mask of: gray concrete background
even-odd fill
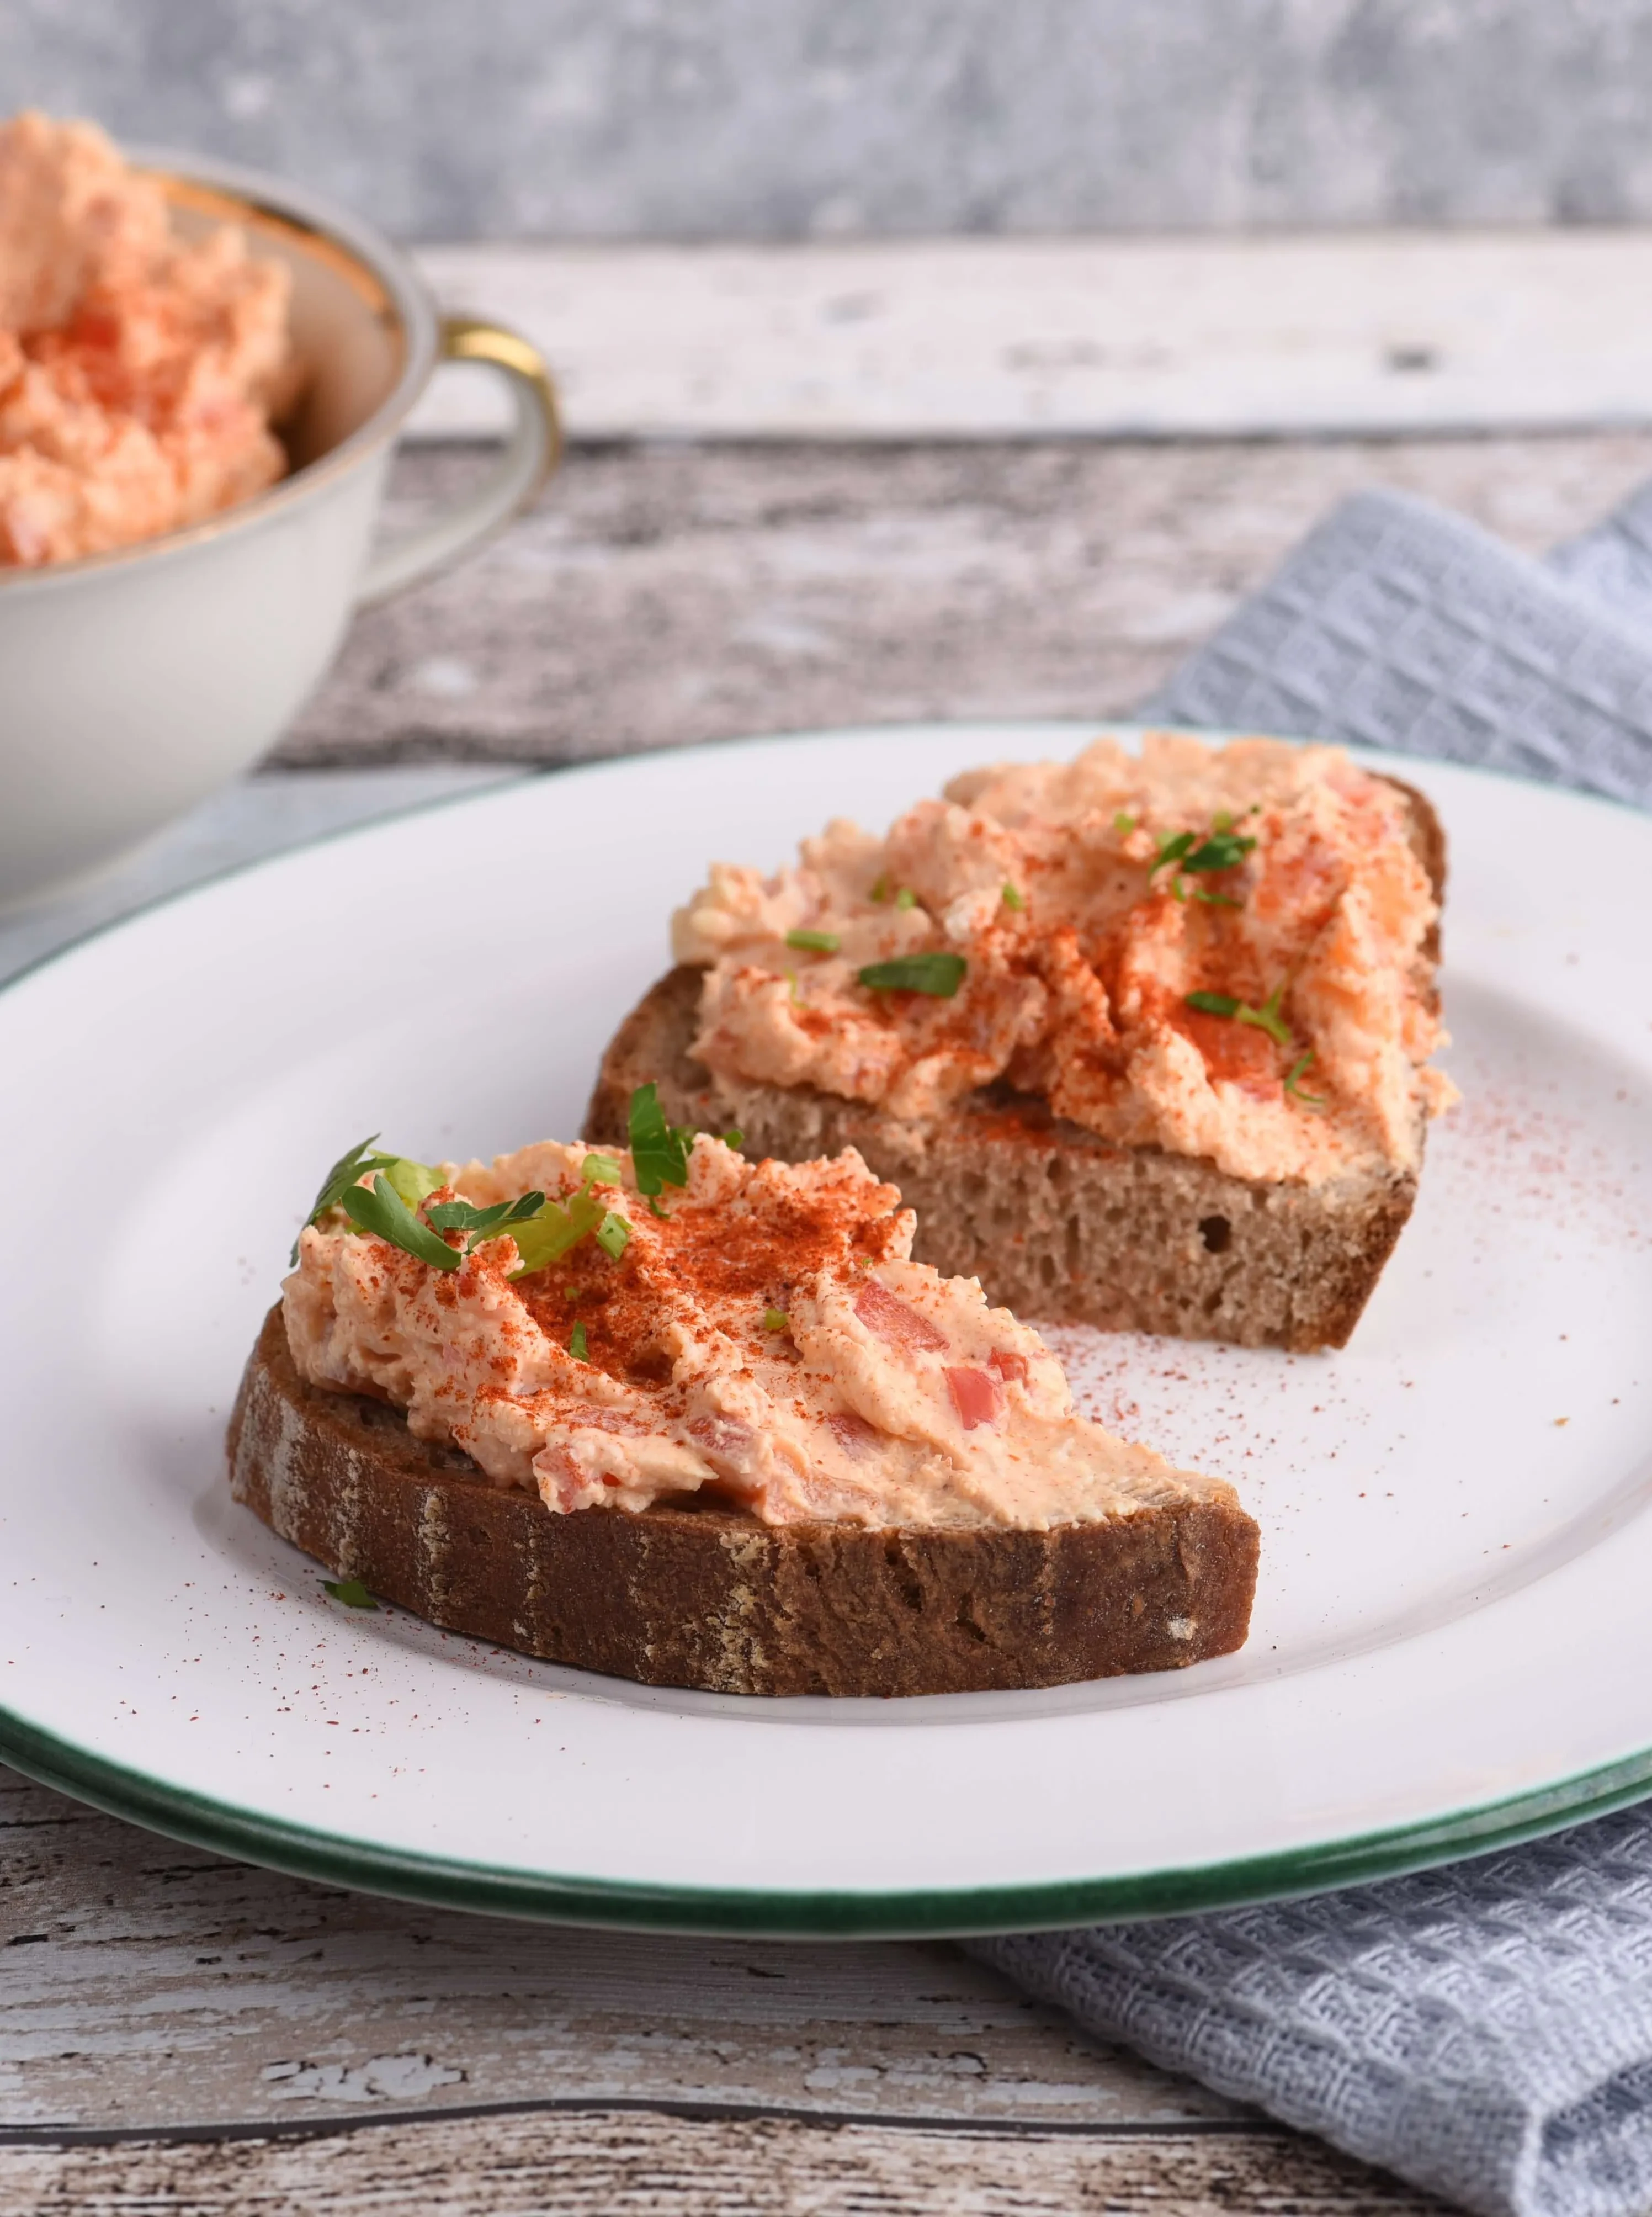
[[[750,238],[1358,224],[1652,221],[1652,0],[4,0],[0,9],[0,113],[26,103],[97,116],[119,134],[220,152],[329,188],[401,235],[424,238]]]

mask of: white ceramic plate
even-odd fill
[[[1074,750],[1089,731],[1044,725],[884,730],[749,743],[576,771],[351,834],[198,890],[69,952],[0,995],[0,1146],[15,1194],[0,1327],[0,1753],[37,1775],[164,1831],[274,1864],[391,1892],[532,1914],[755,1931],[971,1930],[1142,1913],[1324,1886],[1467,1852],[1652,1792],[1652,819],[1556,792],[1416,762],[1396,765],[1435,797],[1453,843],[1446,989],[1464,1107],[1435,1130],[1418,1211],[1348,1350],[1314,1358],[1056,1331],[1091,1413],[1236,1483],[1265,1535],[1254,1628],[1240,1655],[1189,1670],[1021,1695],[769,1702],[639,1689],[558,1669],[326,1599],[319,1571],[226,1498],[220,1440],[237,1374],[320,1171],[364,1131],[427,1158],[576,1132],[600,1049],[618,1016],[664,964],[665,915],[716,855],[774,863],[834,812],[880,824],[964,765]]]

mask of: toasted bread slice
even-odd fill
[[[652,1079],[669,1120],[706,1128],[737,1126],[748,1153],[798,1162],[854,1146],[919,1214],[914,1257],[947,1275],[978,1277],[990,1300],[1030,1318],[1305,1351],[1346,1344],[1412,1210],[1417,1176],[1378,1163],[1315,1186],[1242,1179],[1199,1158],[1117,1145],[1051,1115],[1043,1100],[999,1085],[979,1090],[934,1122],[900,1122],[879,1109],[807,1087],[781,1088],[717,1077],[692,1057],[703,973],[680,966],[659,980],[626,1019],[606,1052],[583,1132],[594,1144],[624,1144],[632,1089]],[[1436,814],[1423,794],[1400,784],[1410,805],[1411,840],[1438,899],[1444,890],[1446,843]]]
[[[1247,1633],[1256,1573],[1258,1530],[1228,1488],[1217,1486],[1106,1521],[1036,1530],[994,1528],[874,1529],[837,1524],[770,1526],[740,1510],[691,1497],[637,1514],[601,1507],[556,1515],[531,1493],[494,1487],[464,1454],[414,1439],[399,1411],[373,1400],[310,1387],[295,1371],[279,1306],[270,1312],[244,1376],[228,1436],[231,1491],[272,1528],[340,1575],[443,1627],[564,1664],[646,1683],[755,1695],[899,1695],[1038,1687],[1185,1665],[1241,1646]]]

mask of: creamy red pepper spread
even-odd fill
[[[221,225],[193,243],[175,236],[160,182],[133,171],[96,127],[24,113],[0,127],[0,565],[34,565],[102,553],[194,522],[262,490],[284,472],[287,460],[268,422],[293,383],[287,329],[288,272],[280,263],[251,256],[242,229]]]
[[[700,1136],[688,1156],[686,1189],[667,1191],[658,1216],[637,1191],[629,1156],[547,1142],[484,1164],[447,1167],[423,1210],[460,1198],[483,1208],[538,1190],[554,1201],[590,1190],[622,1226],[605,1244],[586,1236],[554,1263],[523,1275],[511,1236],[488,1238],[454,1269],[442,1269],[330,1212],[301,1234],[298,1266],[283,1287],[287,1331],[298,1368],[313,1386],[383,1398],[404,1411],[415,1436],[462,1448],[496,1485],[533,1490],[558,1514],[601,1505],[628,1510],[704,1491],[776,1526],[824,1520],[874,1526],[1050,1527],[1116,1517],[1193,1495],[1231,1499],[1223,1482],[1187,1474],[1076,1414],[1062,1368],[1036,1333],[988,1303],[976,1281],[948,1280],[909,1259],[915,1218],[854,1152],[798,1165],[748,1162],[720,1140]]]
[[[673,922],[676,960],[706,968],[695,1054],[718,1076],[782,1086],[810,1085],[921,1123],[992,1080],[1045,1098],[1058,1115],[1112,1140],[1201,1157],[1243,1178],[1316,1182],[1377,1158],[1408,1170],[1418,1163],[1426,1120],[1456,1097],[1448,1080],[1424,1065],[1446,1038],[1437,1017],[1430,945],[1438,905],[1408,836],[1405,798],[1335,748],[1253,738],[1216,747],[1168,732],[1147,736],[1137,756],[1104,737],[1069,764],[1002,765],[955,778],[941,800],[919,802],[880,839],[841,819],[803,844],[801,865],[773,876],[723,863]],[[956,991],[885,989],[860,981],[861,970],[899,957],[962,957]]]

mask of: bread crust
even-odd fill
[[[998,1084],[978,1090],[932,1123],[901,1122],[878,1108],[808,1087],[780,1088],[717,1077],[688,1053],[696,1030],[702,972],[681,966],[658,980],[621,1024],[605,1054],[583,1129],[589,1142],[625,1145],[632,1089],[652,1079],[669,1121],[715,1129],[738,1127],[747,1153],[798,1162],[855,1146],[876,1175],[897,1185],[919,1217],[913,1256],[944,1274],[979,1278],[991,1301],[1030,1318],[1307,1352],[1346,1344],[1410,1214],[1417,1189],[1416,1174],[1376,1164],[1314,1186],[1238,1178],[1204,1158],[1116,1145],[1052,1114],[1045,1101]],[[1409,801],[1411,841],[1439,899],[1445,887],[1445,840],[1436,813],[1421,793],[1391,779]],[[1424,952],[1438,960],[1438,928]]]
[[[1258,1559],[1258,1529],[1227,1489],[1106,1522],[1048,1531],[873,1529],[840,1525],[771,1527],[730,1506],[657,1504],[640,1515],[598,1508],[558,1516],[529,1494],[493,1487],[464,1454],[415,1440],[395,1409],[306,1385],[293,1365],[279,1306],[269,1312],[242,1382],[227,1441],[231,1491],[274,1529],[339,1575],[442,1627],[555,1661],[637,1682],[740,1694],[895,1696],[1039,1687],[1184,1665],[1240,1647],[1248,1632]]]

